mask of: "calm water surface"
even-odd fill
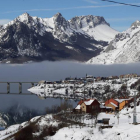
[[[87,74],[90,74],[94,76],[107,76],[124,74],[131,73],[135,73],[140,74],[140,63],[120,65],[91,65],[83,64],[75,62],[69,62],[65,61],[59,62],[53,62],[43,61],[45,62],[37,63],[21,64],[17,65],[9,64],[1,64],[0,67],[0,81],[5,82],[9,81],[16,82],[24,82],[37,81],[43,80],[52,81],[64,79],[67,77],[83,77]],[[43,110],[46,106],[50,106],[56,104],[60,104],[61,100],[59,99],[50,99],[42,100],[37,97],[38,96],[31,95],[25,96],[27,95],[0,95],[0,110],[3,110],[10,106],[14,103],[19,103],[23,105],[27,106],[31,108]],[[12,84],[11,87],[11,91],[17,93],[18,93],[18,85]],[[0,92],[6,92],[6,85],[2,84],[0,84]],[[31,85],[25,85],[23,89],[23,92],[27,92],[27,88],[31,87],[29,86]],[[73,102],[74,106],[75,105],[77,103]]]

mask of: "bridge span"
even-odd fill
[[[7,88],[7,91],[5,92],[0,92],[0,94],[11,94],[9,95],[13,94],[18,95],[16,94],[20,95],[24,95],[22,94],[27,95],[33,95],[30,93],[23,93],[22,87],[23,89],[23,84],[30,84],[32,88],[34,85],[35,87],[35,84],[39,83],[37,82],[0,82],[0,87],[2,83],[3,84],[6,84]],[[11,93],[11,87],[10,89],[11,85],[12,84],[17,84],[18,86],[18,93]]]

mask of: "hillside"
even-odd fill
[[[113,39],[105,50],[101,52],[98,56],[94,57],[87,62],[87,64],[117,64],[124,63],[124,64],[128,63],[132,63],[139,62],[140,60],[140,26],[140,21],[137,21],[133,23],[129,29],[123,32],[116,35],[115,38],[116,39]]]
[[[78,121],[75,120],[76,116],[70,122],[69,119],[70,118],[64,119],[66,117],[63,113],[60,118],[63,119],[63,124],[58,118],[54,118],[54,116],[58,116],[57,114],[53,115],[51,115],[39,116],[32,119],[28,122],[23,123],[18,125],[11,126],[5,130],[4,131],[0,131],[0,140],[5,139],[10,140],[11,138],[16,140],[16,139],[20,138],[20,140],[24,139],[25,137],[30,139],[30,140],[34,139],[37,140],[41,139],[48,140],[58,140],[63,139],[68,140],[72,139],[77,140],[86,139],[90,140],[94,139],[107,140],[131,140],[129,139],[135,140],[139,140],[140,136],[139,132],[140,126],[140,125],[136,125],[132,124],[133,120],[133,109],[129,108],[128,111],[125,107],[119,114],[119,124],[118,121],[117,114],[110,114],[102,113],[98,114],[97,120],[101,120],[103,118],[110,118],[109,125],[114,127],[110,128],[102,129],[99,127],[103,124],[98,124],[98,122],[95,126],[95,118],[90,119],[90,115],[84,115],[84,114],[80,117],[83,117]],[[140,110],[140,106],[137,106],[137,121],[140,122],[140,113],[139,115]],[[81,122],[79,121],[82,120]]]

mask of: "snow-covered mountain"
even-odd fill
[[[92,15],[75,17],[70,20],[66,20],[59,12],[51,18],[47,18],[31,17],[28,13],[24,13],[9,23],[2,26],[0,26],[0,61],[23,62],[30,60],[40,61],[41,60],[61,60],[59,59],[86,61],[100,53],[103,49],[115,36],[118,32],[111,28],[109,24],[108,24],[103,17],[95,16]]]
[[[106,22],[104,18],[103,17],[88,15],[90,16],[83,16],[75,17],[70,20],[70,22],[73,26],[73,28],[79,31],[84,32],[95,39],[99,41],[101,40],[104,41],[110,42],[118,32],[110,27],[110,24]]]
[[[140,60],[140,21],[137,21],[133,23],[129,29],[123,32],[116,35],[114,40],[112,40],[106,49],[106,50],[101,52],[99,56],[94,57],[87,62],[87,63],[94,64],[105,64],[122,63],[128,63],[139,62]]]

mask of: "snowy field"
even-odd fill
[[[65,127],[58,130],[55,135],[51,136],[47,136],[43,138],[46,140],[72,140],[70,139],[77,140],[124,140],[140,140],[140,125],[134,125],[132,124],[133,120],[133,109],[128,109],[128,111],[125,107],[119,114],[119,121],[117,115],[113,114],[100,113],[97,118],[99,120],[103,118],[110,118],[109,125],[113,126],[112,128],[100,129],[99,129],[102,124],[99,124],[95,125],[95,119],[90,119],[88,116],[88,114],[83,117],[81,121],[81,122],[85,124],[86,125],[82,127],[77,125],[73,125],[69,127]],[[47,115],[45,116],[39,116],[32,119],[28,122],[23,123],[18,125],[11,126],[5,130],[4,131],[0,131],[0,140],[2,140],[12,135],[28,125],[32,122],[36,122],[37,126],[39,126],[40,130],[39,132],[34,132],[33,135],[35,136],[40,135],[42,131],[45,126],[58,126],[58,125],[60,122],[52,117],[52,115]],[[140,106],[137,106],[137,122],[140,123]]]
[[[46,140],[58,140],[62,139],[69,140],[73,139],[74,140],[93,140],[91,139],[98,140],[140,140],[140,125],[134,125],[132,124],[133,120],[133,113],[132,115],[133,109],[128,109],[128,111],[125,109],[121,111],[119,117],[119,124],[118,121],[117,115],[111,114],[100,113],[98,116],[98,118],[99,120],[103,118],[110,118],[110,125],[114,126],[111,128],[100,130],[99,129],[99,128],[100,125],[98,123],[95,128],[94,124],[93,127],[85,127],[81,128],[76,126],[74,126],[71,128],[63,128],[58,131],[54,136],[50,137],[46,137]],[[140,124],[140,106],[138,106],[137,109],[137,120]],[[95,121],[90,120],[86,120],[85,118],[84,123],[88,125]]]

